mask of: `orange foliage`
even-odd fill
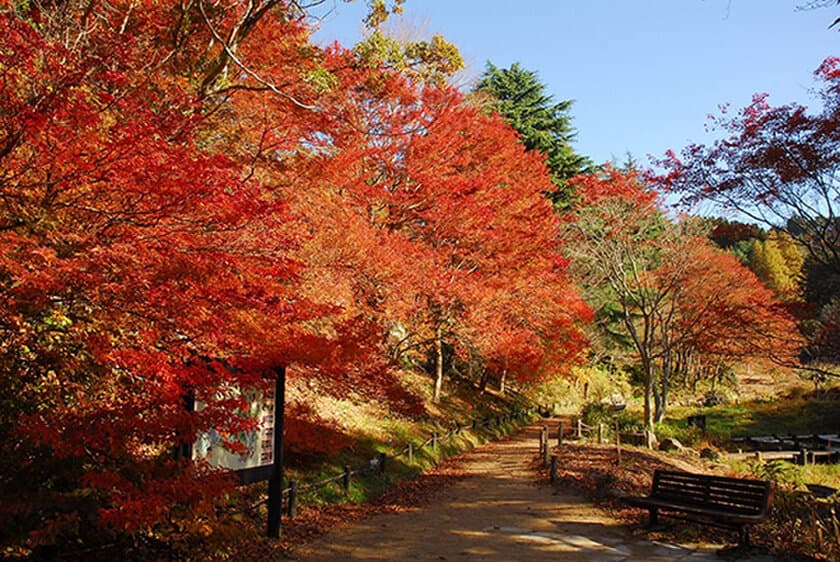
[[[803,342],[794,318],[786,308],[760,280],[733,255],[716,249],[705,239],[692,239],[686,245],[686,270],[681,273],[682,285],[681,305],[676,323],[679,345],[702,355],[724,358],[729,361],[750,359],[785,364],[795,363]]]
[[[31,546],[98,540],[100,528],[152,534],[185,521],[216,520],[218,506],[231,491],[231,480],[187,460],[173,461],[173,449],[213,426],[228,434],[250,429],[225,388],[270,385],[263,373],[278,365],[293,365],[292,376],[318,378],[331,393],[351,387],[373,399],[386,398],[405,411],[418,411],[419,401],[401,389],[391,348],[395,329],[403,327],[423,341],[442,324],[448,340],[469,339],[489,358],[522,378],[538,376],[573,362],[584,344],[577,324],[589,313],[570,284],[556,238],[557,221],[542,194],[552,189],[542,161],[523,151],[512,131],[499,120],[465,107],[459,92],[358,63],[353,53],[337,46],[322,50],[308,41],[308,30],[287,2],[143,3],[117,1],[1,9],[0,153],[0,302],[3,460],[0,510],[13,527],[1,531]],[[288,432],[294,448],[314,439],[329,452],[343,445],[341,434],[326,436],[316,414],[292,408]],[[207,404],[197,413],[183,407],[190,396]]]

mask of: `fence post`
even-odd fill
[[[294,518],[297,514],[297,499],[298,495],[297,488],[297,483],[294,481],[290,481],[290,486],[288,498],[287,515],[290,518]]]
[[[379,467],[378,465],[380,475],[384,475],[386,472],[387,453],[381,452],[379,455]]]
[[[350,465],[345,465],[345,469],[343,475],[342,482],[344,491],[348,493],[350,489],[352,469]]]
[[[581,419],[577,419],[577,429],[576,436],[579,440],[580,439],[582,438],[583,430],[583,423]]]
[[[545,444],[545,448],[544,448],[542,461],[543,467],[547,467],[549,464],[550,450],[548,440],[548,433],[546,428]]]
[[[563,442],[564,424],[562,421],[558,423],[558,425],[557,442],[558,446],[562,446]]]
[[[413,445],[410,441],[408,444],[408,452],[407,450],[408,461],[410,464],[413,463],[413,453],[414,455]]]
[[[433,432],[431,436],[431,446],[433,451],[436,451],[437,447],[437,444],[438,436],[436,432]]]
[[[615,439],[617,456],[617,463],[620,464],[621,462],[621,451],[620,434],[619,421],[618,416],[614,416]]]
[[[556,483],[558,479],[558,457],[555,453],[555,455],[551,455],[550,466],[550,483]]]
[[[542,438],[543,448],[541,452],[545,455],[549,448],[549,433],[547,425],[543,425],[541,430]]]
[[[543,451],[545,446],[544,442],[545,436],[544,431],[541,429],[539,433],[539,451],[540,457],[543,453]]]

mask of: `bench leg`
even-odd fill
[[[651,528],[657,524],[658,520],[658,508],[652,506],[649,510],[649,518],[648,527]]]
[[[739,546],[744,547],[749,547],[750,545],[749,530],[749,526],[745,525],[739,528]]]

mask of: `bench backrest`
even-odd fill
[[[765,481],[723,477],[674,471],[655,470],[651,496],[656,498],[705,507],[739,515],[762,515],[768,511],[772,503],[774,488],[773,483]]]

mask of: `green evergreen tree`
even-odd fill
[[[566,180],[578,174],[591,171],[592,163],[589,159],[576,153],[570,144],[576,137],[570,113],[573,100],[566,100],[555,103],[553,96],[546,92],[546,88],[535,72],[524,69],[517,63],[506,69],[497,67],[488,61],[487,67],[473,90],[475,94],[488,94],[490,107],[504,117],[508,124],[518,131],[527,150],[536,150],[544,154],[556,189],[550,196],[556,205],[561,208],[567,207],[573,195]]]

